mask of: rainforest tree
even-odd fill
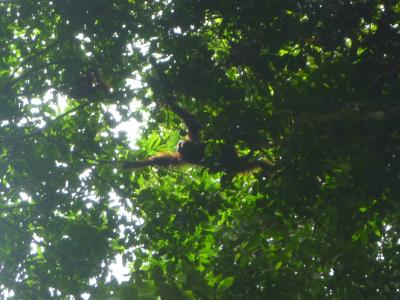
[[[5,0],[0,2],[0,292],[3,299],[205,299],[394,299],[399,297],[400,242],[400,104],[400,6],[398,1],[384,0],[339,1],[205,0],[201,1],[85,0]],[[179,119],[161,104],[171,99],[192,114],[201,125],[208,157],[222,157],[226,144],[248,160],[271,160],[275,165],[271,172],[254,171],[232,176],[223,172],[190,165],[174,168],[150,167],[129,171],[122,169],[122,162],[142,159],[163,151],[172,151],[185,130]],[[120,126],[130,120],[145,121],[134,146]],[[116,257],[122,257],[122,263],[129,271],[124,281],[118,281],[112,267]]]

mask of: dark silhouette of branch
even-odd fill
[[[367,121],[365,122],[374,121],[380,121],[400,117],[400,107],[393,107],[389,109],[369,112],[365,111],[340,111],[331,113],[323,114],[303,114],[296,118],[295,117],[295,122],[302,125],[312,123],[326,123],[338,121]]]
[[[31,239],[36,245],[44,247],[44,248],[57,254],[61,257],[59,258],[64,258],[68,260],[72,263],[76,265],[80,265],[82,264],[86,266],[87,267],[94,269],[100,269],[100,266],[91,264],[86,262],[87,261],[78,260],[70,255],[66,253],[57,247],[45,241],[39,241],[34,239],[32,234],[32,230],[25,230],[22,228],[10,222],[4,218],[1,218],[0,221],[11,228],[19,234],[23,236],[23,237],[27,237]]]
[[[12,88],[14,86],[19,82],[24,79],[28,78],[36,72],[43,69],[47,68],[53,65],[57,65],[61,63],[69,62],[71,60],[66,58],[61,60],[53,62],[48,62],[40,65],[31,69],[29,69],[24,73],[22,73],[19,77],[15,78],[13,78],[14,73],[10,75],[9,79],[2,89],[3,92],[7,90],[8,88]]]
[[[0,139],[0,144],[3,143],[8,143],[23,139],[25,139],[33,137],[42,133],[47,129],[53,124],[60,120],[76,111],[77,111],[89,105],[91,103],[89,102],[85,102],[59,115],[53,119],[48,121],[43,127],[37,129],[30,133],[13,137],[8,138]]]

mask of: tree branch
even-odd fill
[[[367,121],[365,122],[374,121],[380,121],[400,117],[400,107],[392,107],[392,108],[385,110],[374,111],[370,112],[362,111],[342,111],[324,114],[313,114],[305,113],[295,118],[295,122],[298,124],[303,125],[311,123],[326,123],[338,121],[349,121],[347,120],[356,121]]]
[[[47,129],[53,124],[59,120],[69,115],[74,112],[79,110],[89,105],[90,103],[91,102],[86,102],[84,103],[79,105],[59,115],[53,119],[49,121],[42,127],[37,129],[30,133],[22,135],[16,137],[6,138],[0,140],[0,144],[3,143],[7,143],[16,141],[22,139],[26,139],[37,135],[43,132]]]

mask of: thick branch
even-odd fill
[[[307,113],[303,114],[296,118],[295,117],[295,122],[302,125],[312,123],[325,123],[339,121],[380,121],[398,117],[400,117],[400,107],[393,107],[386,110],[382,110],[370,112],[360,111],[342,111],[324,114],[315,114],[315,115]]]

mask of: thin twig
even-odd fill
[[[17,141],[17,140],[30,138],[34,136],[38,135],[42,133],[52,125],[58,121],[59,120],[73,113],[74,112],[79,110],[89,105],[90,103],[91,102],[86,102],[84,103],[79,105],[59,115],[53,119],[49,121],[42,127],[37,129],[30,133],[22,135],[16,137],[6,138],[0,140],[0,144],[3,143],[7,143]]]

